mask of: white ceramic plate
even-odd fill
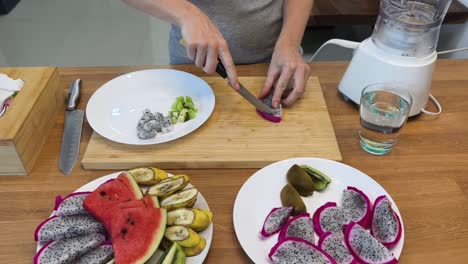
[[[213,234],[213,223],[208,228],[203,231],[197,233],[200,235],[206,240],[206,246],[204,250],[198,255],[193,257],[188,257],[186,263],[189,264],[202,264],[207,255],[211,245]],[[93,191],[108,180],[116,178],[122,172],[119,172],[101,177],[90,182],[79,188],[74,192],[86,192]],[[198,208],[207,210],[211,210],[210,209],[207,202],[201,193],[199,191],[197,198],[194,208]],[[159,258],[163,253],[159,248],[158,251],[153,256],[147,263],[149,264],[156,263]],[[36,251],[37,253],[45,243],[38,243]],[[144,193],[148,187],[140,186]],[[190,183],[186,188],[193,187]],[[53,212],[51,216],[55,214]]]
[[[404,231],[403,220],[397,207],[390,195],[376,182],[368,176],[360,171],[344,164],[328,160],[316,158],[296,158],[278,162],[270,165],[258,171],[247,180],[239,191],[234,205],[233,214],[233,221],[236,235],[243,249],[255,264],[267,263],[271,263],[268,258],[269,251],[277,241],[278,234],[262,240],[259,235],[261,228],[266,217],[272,208],[281,207],[280,192],[286,183],[286,174],[290,167],[295,164],[302,165],[308,165],[322,171],[332,179],[332,183],[321,193],[316,192],[311,196],[303,199],[308,211],[312,216],[316,209],[327,202],[333,201],[340,205],[342,192],[348,186],[354,186],[366,193],[372,203],[379,195],[387,195],[393,204],[393,207],[402,220],[402,224],[403,230],[401,239],[397,245],[391,250],[397,259],[402,251],[404,240]],[[319,240],[316,234],[316,242]]]
[[[215,105],[215,96],[210,86],[203,80],[191,74],[181,71],[165,69],[153,69],[134,72],[123,75],[111,80],[98,89],[92,96],[87,104],[86,115],[89,123],[94,130],[102,136],[110,140],[125,144],[142,145],[158,144],[177,139],[190,133],[199,127],[210,117]],[[144,109],[149,109],[153,112],[160,112],[166,116],[177,96],[190,96],[198,109],[198,113],[195,119],[174,126],[174,131],[165,134],[159,133],[155,138],[144,140],[137,138],[136,127]]]

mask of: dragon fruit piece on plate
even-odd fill
[[[269,254],[269,258],[276,264],[299,264],[306,263],[329,264],[336,264],[335,260],[327,253],[323,251],[319,248],[313,244],[305,240],[298,238],[290,237],[279,241],[274,245]]]
[[[302,213],[288,220],[279,233],[278,240],[282,240],[288,237],[300,238],[310,242],[311,243],[315,243],[315,239],[314,232],[313,223],[309,213]]]
[[[345,218],[341,208],[337,207],[336,203],[332,202],[327,202],[316,210],[313,216],[313,224],[315,233],[320,237],[326,232],[331,232],[335,234],[341,240],[343,236],[343,226],[345,222]]]
[[[76,260],[75,264],[105,264],[112,260],[114,256],[113,247],[112,249],[112,244],[109,240],[97,248],[89,252],[83,256],[77,261]]]
[[[84,199],[92,192],[78,192],[76,193],[72,193],[67,196],[63,199],[59,198],[59,196],[56,198],[55,215],[62,216],[79,215],[83,214],[88,214],[88,212],[84,209],[83,204]]]
[[[322,250],[326,252],[339,264],[359,264],[351,254],[348,249],[339,239],[339,238],[334,235],[330,232],[326,232],[319,238],[318,245]]]
[[[392,205],[388,198],[384,194],[376,199],[372,213],[371,222],[371,227],[370,231],[373,236],[380,242],[387,247],[391,247],[395,245],[400,241],[402,233],[402,228],[401,221],[399,217],[396,212],[392,209]]]
[[[90,235],[79,236],[55,241],[51,241],[47,243],[38,251],[34,257],[33,264],[60,264],[71,263],[75,260],[81,256],[98,247],[105,241],[105,236],[102,234],[88,234]]]
[[[352,186],[348,186],[346,190],[343,191],[342,200],[342,209],[345,219],[345,225],[352,221],[359,224],[365,228],[369,227],[372,209],[372,205],[367,195],[360,190]]]
[[[287,221],[289,218],[292,212],[293,208],[292,206],[288,207],[283,207],[273,208],[267,216],[264,222],[262,229],[260,233],[263,237],[268,237],[280,231],[280,230]]]
[[[40,224],[38,226],[35,231],[35,241],[45,242],[84,235],[94,233],[101,233],[105,231],[104,226],[90,215],[76,215],[72,216],[53,216],[47,219]]]
[[[355,222],[351,222],[346,228],[344,238],[345,243],[353,257],[361,263],[368,264],[394,264],[398,262],[392,253],[366,230],[361,226]]]

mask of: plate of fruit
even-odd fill
[[[65,197],[57,196],[53,214],[37,226],[34,236],[38,244],[33,264],[75,263],[92,264],[123,263],[174,264],[185,263],[194,264],[203,263],[211,244],[213,232],[213,215],[203,195],[189,183],[191,179],[186,175],[172,175],[160,169],[148,167],[110,174],[94,180]]]
[[[338,162],[316,158],[295,158],[281,161],[260,169],[246,181],[240,190],[235,201],[233,212],[233,221],[236,234],[240,244],[248,256],[256,263],[288,263],[397,263],[403,249],[404,237],[404,227],[401,215],[391,196],[374,180],[359,170]]]

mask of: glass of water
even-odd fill
[[[361,127],[359,133],[361,147],[368,152],[377,155],[383,155],[389,153],[397,141],[401,129],[406,122],[412,105],[412,99],[410,94],[404,89],[394,85],[385,83],[368,85],[362,92],[360,107],[360,121]]]

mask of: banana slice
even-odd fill
[[[165,238],[174,243],[177,242],[180,246],[185,247],[193,247],[199,244],[201,238],[196,232],[191,229],[187,227],[181,226],[172,226],[167,228],[166,229],[165,234]]]
[[[159,179],[160,181],[164,180],[168,178],[168,173],[165,171],[161,169],[153,167],[151,167],[151,168],[155,174],[155,178]]]
[[[194,205],[196,201],[198,193],[197,189],[193,188],[188,188],[190,189],[183,190],[162,199],[160,202],[161,207],[165,208],[169,211],[179,208],[189,207]]]
[[[164,198],[178,191],[183,189],[189,183],[189,179],[188,176],[184,175],[175,175],[174,177],[168,178],[149,188],[147,192],[148,195]]]
[[[195,220],[191,227],[194,230],[198,232],[205,230],[211,224],[213,216],[212,212],[205,210],[194,208],[193,209],[194,213],[195,211]],[[211,214],[211,218],[210,216]]]
[[[151,185],[156,183],[160,181],[158,178],[155,182],[155,173],[151,168],[141,167],[143,168],[139,168],[133,169],[128,171],[129,174],[132,175],[138,184],[147,185]]]
[[[187,248],[185,247],[183,248],[187,257],[190,257],[195,256],[201,253],[204,249],[206,245],[206,241],[203,237],[199,237],[201,238],[199,244],[193,247]]]
[[[167,218],[167,225],[171,226],[176,225],[186,226],[192,229],[197,232],[203,231],[205,229],[211,224],[211,221],[207,214],[202,210],[193,208],[194,209],[183,208],[179,208],[168,213]]]

